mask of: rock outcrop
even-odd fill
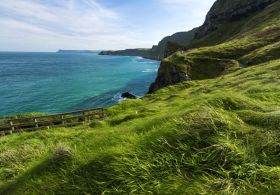
[[[155,82],[150,85],[149,93],[153,93],[159,89],[165,87],[169,85],[178,83],[189,80],[198,80],[215,78],[233,70],[239,67],[239,63],[235,60],[223,59],[209,58],[201,56],[189,56],[183,52],[178,52],[163,60],[161,63],[156,80]]]
[[[121,97],[123,98],[130,99],[137,99],[137,96],[134,95],[128,92],[124,92],[126,93],[122,93]]]

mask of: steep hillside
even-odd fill
[[[102,122],[89,121],[86,125],[74,128],[53,129],[36,132],[24,133],[0,138],[0,194],[135,194],[280,194],[280,155],[280,135],[279,131],[280,121],[280,61],[276,60],[256,66],[240,69],[235,72],[215,79],[199,81],[186,82],[160,90],[154,94],[148,95],[142,99],[126,101],[109,109],[107,119]]]
[[[187,51],[181,51],[163,60],[160,67],[156,81],[150,86],[150,92],[153,92],[165,86],[187,80],[194,79],[192,80],[214,78],[223,74],[230,72],[239,66],[243,67],[245,66],[254,65],[271,60],[280,58],[279,42],[280,40],[280,2],[278,1],[260,10],[230,22],[222,22],[218,24],[218,29],[199,39],[194,39],[190,47]],[[220,2],[228,2],[226,1],[217,1],[214,6],[214,8],[218,6]],[[262,1],[254,1],[259,3]]]
[[[279,0],[217,0],[214,4],[209,12],[206,17],[206,20],[202,26],[198,28],[197,32],[196,33],[196,38],[200,38],[220,28],[221,25],[227,22],[232,22],[240,20],[249,16],[261,10],[262,10],[269,5]]]

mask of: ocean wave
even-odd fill
[[[146,69],[140,72],[144,73],[148,73],[157,72],[159,70],[157,69]]]
[[[149,61],[143,61],[138,63],[145,64],[156,64],[156,62],[151,61],[153,62]]]
[[[116,94],[112,97],[112,100],[115,102],[120,102],[126,99],[121,97],[121,93],[118,93]]]

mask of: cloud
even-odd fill
[[[169,6],[172,6],[178,8],[182,8],[187,9],[185,8],[193,5],[197,5],[202,8],[211,6],[216,0],[203,0],[199,1],[195,0],[159,0],[164,4],[165,4]]]
[[[14,39],[16,36],[19,42],[26,42],[27,38],[30,42],[29,45],[34,45],[34,49],[30,48],[28,49],[35,50],[40,47],[41,49],[43,44],[49,44],[51,50],[63,47],[76,48],[82,45],[85,49],[100,48],[104,48],[115,47],[122,44],[123,48],[132,46],[133,40],[135,37],[137,40],[137,33],[133,33],[126,30],[122,25],[122,20],[119,14],[108,9],[99,4],[94,0],[65,0],[57,2],[53,0],[49,1],[47,5],[44,0],[10,0],[1,2],[0,7],[0,39]],[[146,45],[146,41],[134,41],[141,45]],[[42,42],[46,40],[53,40],[49,42]],[[22,36],[22,40],[18,38]],[[1,46],[3,49],[4,45]]]
[[[207,12],[208,12],[211,7],[216,0],[199,0],[201,1],[193,0],[159,0],[165,8],[171,12],[176,12],[182,15],[189,16],[187,17],[192,19],[190,20],[195,20],[195,22],[202,21],[205,17]]]
[[[85,1],[71,0],[66,1],[63,5],[59,6],[50,4],[46,5],[39,1],[23,0],[11,0],[9,1],[1,2],[0,7],[2,17],[3,16],[9,17],[16,18],[22,22],[39,27],[43,29],[47,29],[58,33],[72,35],[76,35],[88,33],[100,32],[101,33],[106,32],[112,28],[117,24],[118,16],[116,13],[110,11],[103,8],[94,1],[92,0],[83,0]],[[8,18],[1,17],[2,20],[6,20]]]
[[[183,31],[182,26],[185,30],[189,30],[202,24],[204,21],[207,13],[210,9],[213,4],[216,0],[199,0],[201,1],[195,0],[155,0],[165,10],[167,15],[170,15],[170,25],[175,28],[176,28],[176,26],[182,29]],[[181,24],[184,23],[184,25]]]
[[[0,50],[13,50],[52,51],[60,48],[63,49],[120,49],[142,47],[150,47],[165,36],[180,31],[185,31],[202,24],[207,12],[214,0],[152,0],[130,1],[121,1],[124,3],[117,3],[116,0],[106,0],[107,4],[112,7],[106,7],[103,0],[6,0],[0,2]],[[126,6],[126,10],[121,8]]]
[[[2,16],[5,12],[7,15],[14,14],[15,14],[19,16],[34,17],[32,18],[47,20],[55,20],[56,18],[56,16],[49,12],[47,8],[47,7],[44,6],[39,4],[40,3],[34,3],[34,1],[25,1],[15,0],[11,0],[9,1],[5,1],[1,2],[0,7],[0,9],[2,13]]]

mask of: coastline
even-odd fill
[[[120,93],[128,91],[138,96],[142,96],[146,94],[148,90],[148,86],[153,82],[156,76],[156,71],[150,71],[158,68],[159,64],[157,61],[150,61],[150,59],[134,57],[124,57],[119,58],[98,56],[97,53],[92,55],[84,55],[84,53],[65,53],[62,55],[58,53],[21,53],[18,52],[14,53],[1,53],[0,58],[5,60],[0,61],[0,90],[1,96],[0,115],[3,116],[25,113],[39,112],[49,114],[86,108],[111,106],[119,102],[120,97]],[[29,79],[22,79],[24,77]]]
[[[161,62],[159,61],[163,60],[158,56],[153,56],[153,55],[148,53],[149,51],[150,50],[134,49],[128,49],[126,50],[108,51],[102,51],[98,53],[98,55],[111,56],[120,56],[137,57],[143,57],[141,58],[157,61]]]

